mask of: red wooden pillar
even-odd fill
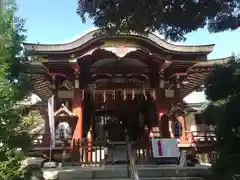
[[[73,133],[73,135],[72,139],[75,140],[79,140],[80,142],[80,146],[82,143],[82,139],[83,119],[83,112],[82,105],[83,107],[82,100],[82,91],[80,89],[79,77],[80,73],[79,68],[77,69],[75,69],[75,73],[74,92],[72,102],[72,111],[75,115],[79,116],[78,117],[75,129]]]
[[[180,90],[181,86],[180,88],[179,76],[177,76],[176,81],[175,91],[174,100],[174,105],[176,106],[180,106],[178,107],[183,108],[182,106],[183,104],[183,100],[180,95]],[[182,124],[182,136],[180,140],[184,143],[187,140],[186,133],[185,117],[181,115],[181,116],[176,117],[178,121]]]
[[[73,135],[73,140],[80,140],[81,143],[82,141],[82,119],[83,121],[82,116],[83,118],[82,114],[83,110],[82,109],[82,93],[80,89],[75,89],[74,91],[74,95],[72,101],[72,112],[78,116],[78,117],[75,129]]]
[[[88,146],[87,150],[88,150],[87,154],[87,158],[88,162],[91,162],[92,158],[92,145],[93,141],[92,132],[92,128],[91,125],[87,134],[87,146]],[[95,159],[95,162],[97,162],[97,159]],[[97,157],[96,155],[95,157]]]

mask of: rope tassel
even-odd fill
[[[95,101],[95,97],[96,93],[95,90],[93,90],[93,98]]]
[[[147,100],[147,97],[145,89],[143,89],[143,91],[144,99]]]
[[[104,91],[103,95],[103,99],[105,103],[107,99],[106,95],[106,91]]]
[[[127,97],[126,94],[126,90],[124,88],[123,93],[123,97],[125,101]]]
[[[152,92],[152,96],[153,100],[156,100],[156,91],[154,89]]]
[[[82,90],[82,100],[84,100],[84,96],[85,92],[86,91]]]
[[[135,91],[136,90],[132,89],[132,99],[136,98],[135,97]]]
[[[112,95],[113,100],[117,99],[116,98],[116,92],[114,88]]]

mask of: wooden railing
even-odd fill
[[[186,139],[184,139],[190,143],[208,142],[215,142],[216,140],[216,136],[214,131],[206,131],[200,130],[198,131],[188,131],[184,132],[187,134],[185,135]],[[34,137],[33,143],[33,147],[45,147],[49,146],[50,138],[51,137],[47,134],[35,134]],[[62,145],[61,141],[60,139],[56,139],[56,147],[61,147]],[[71,140],[69,137],[69,142],[70,144]],[[143,142],[139,142],[138,145],[139,145]],[[141,153],[143,153],[142,151]],[[180,143],[181,145],[181,142]]]
[[[56,144],[55,148],[52,148],[52,158],[55,160],[73,164],[86,166],[89,165],[99,166],[107,164],[111,164],[124,163],[128,162],[128,157],[126,149],[127,145],[127,142],[114,142],[94,141],[91,143],[76,141],[72,142],[71,138],[64,142],[59,139],[56,139]],[[131,149],[133,158],[136,164],[150,164],[155,162],[153,160],[151,146],[149,141],[137,141],[135,142],[131,142]],[[186,137],[188,138],[184,141],[189,144],[189,147],[194,145],[196,147],[209,147],[213,146],[216,139],[215,133],[212,131],[195,131],[191,132],[186,132]],[[31,149],[28,151],[34,154],[43,154],[48,157],[50,156],[49,145],[49,135],[45,134],[37,134],[39,135],[34,135],[34,137]]]
[[[189,142],[192,144],[196,145],[197,146],[209,146],[213,145],[216,141],[216,136],[214,131],[206,131],[203,130],[199,131],[186,131],[186,137],[187,137]]]
[[[103,141],[95,141],[91,143],[83,142],[82,144],[78,141],[74,141],[71,151],[71,160],[72,162],[76,162],[78,160],[81,165],[102,165],[107,163],[106,159],[107,153],[107,147],[106,149],[107,143]]]
[[[132,148],[133,154],[135,154],[136,155],[135,160],[136,160],[136,164],[149,164],[152,160],[153,159],[152,156],[152,151],[150,142],[144,142],[138,141],[134,144],[132,144]]]
[[[127,144],[127,151],[129,162],[130,167],[131,175],[132,180],[139,180],[139,178],[135,163],[135,158],[134,160],[132,153],[133,155],[132,145],[129,141]]]
[[[128,156],[126,148],[128,143],[123,141],[119,142],[114,142],[94,141],[91,143],[75,141],[71,144],[72,140],[70,139],[64,142],[59,139],[56,139],[55,147],[51,149],[52,155],[51,155],[52,159],[66,163],[86,165],[93,165],[100,166],[106,164],[113,164],[124,163],[128,162]],[[132,154],[134,161],[138,164],[145,164],[149,162],[152,158],[150,144],[149,142],[131,142],[131,148]],[[34,136],[34,138],[32,141],[32,146],[29,151],[33,155],[41,154],[41,157],[44,153],[44,157],[50,157],[50,147],[48,139],[49,139],[49,135],[45,134],[39,134]]]

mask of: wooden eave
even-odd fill
[[[94,63],[102,59],[114,58],[119,59],[119,57],[114,53],[106,50],[101,50],[100,48],[96,48],[91,51],[84,54],[80,57],[76,58],[74,58],[76,62],[77,63],[82,67],[82,71],[85,71],[85,69],[92,68],[94,68],[90,66]],[[136,59],[142,62],[148,66],[153,66],[151,67],[157,68],[162,67],[165,62],[166,64],[166,59],[150,52],[139,49],[138,50],[128,53],[123,57],[120,58],[120,59],[125,58],[129,58]],[[54,72],[63,72],[67,74],[65,75],[71,75],[71,72],[73,75],[73,70],[72,66],[70,62],[73,59],[57,60],[47,59],[43,59],[42,64],[43,64],[48,68],[49,72],[53,73]],[[185,71],[196,63],[206,61],[204,60],[176,60],[172,59],[174,60],[167,61],[170,62],[169,66],[167,67],[168,71],[177,71]],[[86,64],[89,67],[85,67]]]
[[[34,109],[40,109],[41,108],[46,109],[48,105],[49,104],[45,101],[40,101],[36,103],[30,106],[32,107],[29,108]]]
[[[94,43],[99,48],[105,41],[115,39],[119,39],[123,40],[126,39],[141,42],[147,46],[152,46],[148,49],[155,49],[156,52],[162,51],[164,55],[163,57],[158,57],[159,52],[155,55],[147,53],[145,55],[141,52],[132,53],[131,56],[140,59],[150,66],[149,70],[151,70],[151,67],[161,67],[165,62],[167,56],[166,55],[170,53],[175,54],[184,54],[189,58],[194,55],[195,59],[189,60],[177,60],[171,59],[171,65],[166,69],[170,76],[175,72],[184,72],[188,69],[197,63],[196,57],[197,58],[203,55],[205,56],[211,52],[212,52],[214,45],[196,46],[187,46],[175,45],[167,42],[163,40],[157,36],[153,34],[146,35],[132,34],[129,35],[123,34],[119,36],[114,36],[110,37],[104,36],[94,36],[101,31],[97,30],[91,32],[76,40],[70,43],[50,45],[36,44],[25,43],[24,46],[26,50],[32,52],[32,54],[39,55],[44,58],[45,56],[49,61],[38,63],[40,64],[38,70],[42,71],[44,72],[33,72],[33,73],[30,79],[30,83],[32,86],[33,91],[32,92],[37,94],[41,99],[46,100],[53,94],[52,89],[51,80],[49,81],[48,75],[53,75],[55,73],[64,73],[68,77],[73,76],[73,65],[69,61],[71,58],[71,53],[75,54],[78,60],[76,64],[81,64],[79,58],[81,59],[80,55],[84,54],[88,50],[86,49],[90,50],[95,47],[91,47]],[[192,87],[196,85],[192,83],[190,87],[184,87],[185,89],[181,91],[181,97],[188,93],[192,91]],[[109,57],[109,52],[101,53],[101,57],[104,58]],[[97,58],[91,57],[87,57],[90,59],[95,59]],[[112,53],[112,57],[117,56]],[[84,69],[89,67],[83,67]],[[98,58],[100,56],[98,53]]]
[[[197,63],[190,68],[188,70],[186,80],[189,83],[185,85],[180,89],[180,96],[183,98],[195,90],[196,90],[196,88],[204,84],[205,79],[209,76],[212,71],[212,67],[213,67],[216,65],[223,65],[228,63],[230,59],[229,57],[226,58],[209,60],[205,62],[203,62]]]
[[[28,75],[29,81],[31,88],[32,93],[34,93],[37,95],[44,101],[48,100],[52,95],[52,86],[51,77],[48,72],[45,66],[40,63],[35,63],[31,64],[30,72],[26,72]]]
[[[86,34],[78,39],[72,42],[64,44],[40,44],[24,43],[24,46],[26,50],[30,52],[43,53],[61,53],[63,52],[68,53],[72,53],[76,51],[77,50],[79,51],[87,47],[96,42],[102,41],[115,38],[116,39],[120,39],[139,40],[147,43],[165,52],[172,53],[176,53],[203,54],[207,55],[213,51],[214,44],[206,45],[190,46],[178,45],[172,44],[151,33],[147,35],[142,35],[133,33],[128,35],[124,34],[117,36],[110,36],[112,37],[100,35],[98,36],[95,35],[100,33],[100,30],[96,30]]]
[[[190,71],[192,69],[207,68],[209,67],[210,68],[214,66],[215,65],[221,65],[228,64],[228,61],[229,63],[231,57],[225,57],[227,58],[212,59],[209,60],[204,62],[200,62],[191,67]]]
[[[69,62],[70,61],[49,61],[47,62],[42,62],[43,65],[48,68],[50,74],[53,73],[65,73],[66,75],[70,75],[74,73],[72,67]]]
[[[204,63],[201,63],[201,66],[194,65],[193,67],[194,67],[192,71],[190,71],[191,68],[190,68],[188,73],[186,78],[188,82],[189,83],[180,88],[180,95],[182,98],[189,94],[193,91],[198,87],[203,84],[204,84],[204,81],[206,78],[211,72],[211,68],[209,68],[209,62],[206,62],[207,65],[204,69]],[[47,80],[46,75],[42,74],[32,74],[30,80],[30,82],[33,88],[33,92],[37,94],[40,98],[46,100],[51,97],[52,94],[51,83]],[[212,60],[212,66],[214,63],[213,62]],[[198,70],[197,68],[198,66]]]
[[[192,73],[187,75],[186,80],[189,83],[185,85],[184,84],[182,88],[181,86],[180,92],[180,96],[183,98],[195,90],[195,89],[203,84],[204,84],[205,79],[208,77],[211,72],[210,70],[207,72],[200,72],[202,73],[198,72]]]
[[[202,113],[207,106],[208,104],[208,102],[194,103],[186,103],[185,101],[184,105],[184,109],[185,107],[186,111],[196,113]]]

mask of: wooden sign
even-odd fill
[[[156,158],[166,157],[169,158],[176,158],[180,157],[180,153],[177,141],[176,139],[164,139],[156,138],[151,140],[152,145],[153,157]]]

